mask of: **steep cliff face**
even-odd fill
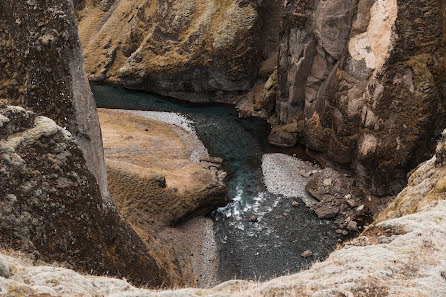
[[[74,14],[72,1],[31,1],[1,1],[0,9],[0,98],[7,98],[10,103],[0,102],[0,229],[2,247],[23,250],[47,261],[62,261],[79,270],[128,278],[131,282],[156,286],[181,284],[182,280],[169,275],[156,261],[150,251],[150,244],[141,240],[128,223],[121,218],[108,196],[107,183],[99,124],[95,106],[86,77]]]
[[[131,1],[100,1],[87,0],[78,2],[78,16],[81,39],[84,48],[87,71],[91,80],[118,83],[127,87],[142,89],[193,101],[215,101],[217,96],[222,100],[230,94],[248,90],[256,77],[261,51],[261,32],[259,24],[258,6],[255,1],[233,0],[170,1],[166,0],[152,1],[147,0]]]
[[[280,45],[278,93],[276,111],[279,122],[283,124],[295,123],[289,137],[295,135],[310,149],[321,153],[329,160],[351,167],[366,184],[370,184],[377,194],[398,193],[405,181],[405,174],[422,160],[427,159],[435,144],[434,139],[445,125],[445,100],[444,11],[444,1],[350,0],[334,1],[289,1],[285,9]],[[277,135],[284,131],[278,128]]]
[[[0,74],[0,98],[8,98],[11,103],[31,108],[35,112],[52,118],[61,126],[67,128],[77,140],[84,155],[88,167],[95,176],[104,198],[108,200],[107,182],[99,124],[84,67],[82,52],[80,45],[71,1],[35,1],[21,2],[8,0],[0,2],[0,66],[2,70]]]

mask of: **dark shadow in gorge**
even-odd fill
[[[237,278],[263,280],[308,268],[313,261],[325,259],[336,244],[338,236],[335,232],[335,226],[329,221],[320,219],[302,203],[297,208],[291,206],[292,199],[269,193],[263,183],[263,176],[261,167],[262,155],[266,152],[270,153],[277,152],[293,154],[302,159],[311,160],[305,153],[305,149],[297,148],[286,150],[272,147],[267,144],[267,137],[270,127],[265,121],[257,119],[239,119],[234,106],[222,104],[195,104],[136,91],[131,91],[116,87],[100,85],[91,85],[98,107],[140,110],[161,111],[182,113],[193,121],[198,136],[212,155],[224,158],[224,166],[230,173],[226,183],[229,189],[229,198],[234,201],[227,206],[212,213],[219,254],[218,274],[221,281]],[[306,250],[311,250],[315,256],[305,260],[299,255]],[[248,220],[253,215],[257,216],[259,222],[253,223]]]

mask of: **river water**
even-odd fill
[[[219,260],[218,274],[221,281],[237,278],[263,280],[308,268],[312,261],[325,259],[336,244],[337,237],[334,226],[329,221],[320,219],[302,203],[297,208],[291,205],[292,200],[299,201],[299,198],[292,199],[269,193],[263,182],[262,157],[265,152],[281,151],[267,145],[266,138],[269,132],[269,125],[262,120],[254,119],[239,119],[233,106],[222,104],[193,104],[141,92],[127,90],[118,87],[98,85],[92,85],[92,90],[98,106],[104,108],[155,111],[163,111],[181,113],[193,121],[197,135],[207,148],[211,156],[224,158],[224,168],[229,174],[225,182],[229,190],[229,197],[232,203],[215,211],[211,216],[214,221],[214,229],[218,246]],[[306,250],[311,250],[314,256],[306,260],[299,255]],[[303,159],[308,158],[300,149],[291,152]],[[253,223],[248,220],[254,214],[259,222]]]

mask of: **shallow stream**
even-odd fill
[[[272,277],[294,272],[307,268],[314,260],[326,258],[336,244],[337,237],[333,225],[329,221],[320,219],[302,203],[296,208],[291,205],[292,201],[300,201],[300,198],[292,199],[269,193],[263,183],[262,164],[262,157],[265,152],[282,152],[267,145],[266,138],[269,132],[269,125],[263,121],[255,119],[239,119],[233,106],[221,104],[193,104],[136,91],[131,91],[112,86],[92,85],[92,90],[98,106],[104,108],[155,111],[163,111],[181,113],[193,121],[197,135],[207,148],[211,156],[224,158],[224,168],[229,173],[226,183],[229,189],[229,197],[233,202],[223,208],[216,210],[212,215],[219,254],[218,274],[221,281],[237,278],[265,280]],[[309,158],[301,150],[297,149],[286,153],[292,153],[303,159]],[[305,259],[299,255],[306,250],[311,250],[315,256]],[[249,220],[254,214],[259,221],[254,223]]]

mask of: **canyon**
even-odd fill
[[[446,5],[445,0],[342,0],[328,1],[306,0],[266,1],[232,0],[105,0],[19,1],[7,0],[0,3],[0,186],[0,294],[11,296],[443,296],[446,291],[444,248],[446,139],[445,95]],[[188,115],[157,112],[153,106],[134,111],[96,109],[96,104],[116,108],[110,88],[96,83],[112,85],[173,97],[189,107],[194,103],[208,104],[200,107],[221,116],[223,109],[237,110],[235,122],[249,132],[233,142],[216,144],[217,138],[198,129]],[[231,242],[268,229],[281,236],[298,226],[323,237],[288,236],[302,240],[290,253],[305,265],[285,271],[271,257],[259,260],[259,282],[245,275],[235,275],[244,279],[217,283],[234,277],[223,277],[222,263],[251,264],[256,262],[232,257],[219,236],[226,233]],[[225,148],[256,152],[258,142],[262,148],[256,158],[246,157],[251,168],[239,167],[234,159],[222,160],[212,152]],[[216,131],[231,121],[223,117],[219,123],[217,117],[201,125]],[[148,93],[118,98],[141,107]],[[236,181],[246,187],[246,200],[237,201]],[[235,251],[250,260],[258,246]],[[320,253],[314,248],[300,251],[308,242],[328,249]],[[249,125],[250,120],[271,124],[271,130]],[[296,145],[304,145],[305,154],[296,155]],[[232,217],[239,229],[227,228]],[[275,256],[286,251],[279,246]],[[108,93],[98,96],[100,87]],[[276,164],[289,171],[277,171]],[[309,157],[312,162],[298,160]]]
[[[183,1],[179,3],[167,1],[85,1],[77,4],[80,35],[84,49],[87,74],[90,80],[116,84],[192,101],[222,101],[237,104],[242,115],[252,115],[267,118],[274,127],[269,139],[273,144],[292,147],[298,142],[328,161],[351,171],[379,196],[397,194],[405,184],[406,174],[431,155],[438,136],[445,126],[444,27],[444,3],[436,0],[412,1],[374,1],[368,0],[306,1]]]

